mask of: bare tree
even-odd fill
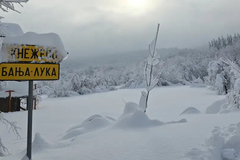
[[[22,7],[22,4],[20,3],[28,2],[28,0],[0,0],[0,10],[1,8],[4,12],[8,12],[8,8],[9,9],[16,12],[21,13],[15,9],[14,5],[17,4],[21,5]]]
[[[156,54],[156,47],[157,41],[160,25],[161,24],[158,24],[156,36],[154,40],[150,43],[149,48],[149,57],[145,60],[145,64],[144,73],[146,85],[146,91],[142,91],[142,94],[139,103],[139,107],[145,112],[146,112],[148,100],[150,92],[157,84],[159,80],[159,75],[155,76],[153,74],[154,66],[156,66],[159,62],[160,55],[158,54]]]

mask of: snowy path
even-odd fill
[[[33,156],[34,160],[41,160],[43,159],[50,160],[54,159],[63,160],[69,159],[74,160],[116,160],[170,160],[183,159],[182,155],[193,147],[200,148],[205,139],[209,137],[214,126],[227,126],[230,124],[239,122],[239,114],[209,115],[204,114],[190,115],[185,115],[179,116],[182,111],[189,107],[194,107],[204,113],[205,109],[214,102],[225,97],[215,95],[215,93],[204,88],[191,88],[187,86],[180,86],[178,87],[166,87],[154,89],[150,96],[150,101],[147,113],[150,119],[156,119],[166,122],[179,120],[183,118],[187,119],[187,123],[172,124],[148,128],[121,128],[109,127],[105,129],[85,134],[66,140],[60,140],[67,130],[73,126],[81,124],[87,118],[95,114],[107,115],[116,119],[121,115],[124,108],[124,103],[122,99],[129,101],[138,102],[141,89],[124,90],[67,98],[47,99],[42,102],[39,109],[34,112],[34,133],[39,132],[44,139],[50,144],[50,147],[43,147],[41,151],[34,152]],[[21,134],[23,139],[16,139],[14,135],[10,134],[2,130],[4,126],[0,125],[1,133],[4,142],[14,156],[2,158],[4,160],[21,159],[22,154],[17,154],[26,147],[26,112],[5,114],[5,117],[13,121],[18,121],[18,125],[22,128]]]

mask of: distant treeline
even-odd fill
[[[215,48],[219,50],[223,48],[226,48],[227,46],[231,46],[233,45],[240,40],[240,35],[239,33],[235,33],[232,37],[232,35],[227,35],[227,37],[222,37],[224,36],[219,37],[216,39],[211,40],[209,43],[209,48]]]

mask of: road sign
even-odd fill
[[[28,105],[28,119],[27,142],[27,152],[26,157],[30,160],[32,159],[32,120],[33,116],[32,112],[33,108],[33,81],[40,80],[58,80],[60,70],[59,63],[63,60],[67,58],[68,53],[65,49],[60,37],[56,33],[39,34],[31,32],[24,33],[26,34],[15,36],[8,36],[4,37],[2,44],[1,55],[1,62],[6,62],[0,64],[0,81],[29,81]]]
[[[3,51],[7,53],[7,56],[8,62],[18,62],[33,63],[31,62],[38,63],[46,63],[44,62],[51,63],[58,63],[62,60],[57,56],[57,51],[55,47],[46,47],[34,45],[18,45],[10,44],[12,45],[7,44],[3,44]]]
[[[30,64],[24,63],[1,63],[0,66],[0,80],[15,81],[39,80],[58,80],[59,78],[59,73],[60,69],[59,64],[44,64],[28,63]]]

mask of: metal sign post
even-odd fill
[[[52,41],[56,41],[57,43],[53,43],[54,46],[46,46],[37,43],[42,43],[37,40],[39,35],[40,39],[44,38],[49,42],[49,36],[44,34],[41,35],[37,34],[31,34],[35,40],[35,42],[31,42],[33,45],[29,44],[28,45],[29,41],[21,36],[14,36],[14,38],[8,37],[8,41],[2,43],[1,53],[3,53],[7,59],[5,62],[0,63],[0,81],[29,81],[28,95],[27,110],[28,108],[27,133],[27,152],[26,157],[30,160],[32,160],[32,143],[33,109],[33,81],[58,80],[60,76],[60,62],[66,58],[68,53],[64,48],[62,44],[61,40],[58,35],[54,34],[50,34],[52,38]],[[21,39],[21,43],[17,40],[16,42],[16,38]],[[36,105],[36,99],[35,102]]]
[[[32,125],[33,109],[33,81],[31,81],[33,80],[29,81],[29,90],[27,109],[28,107],[28,123],[27,138],[27,156],[29,159],[30,160],[32,159]]]

